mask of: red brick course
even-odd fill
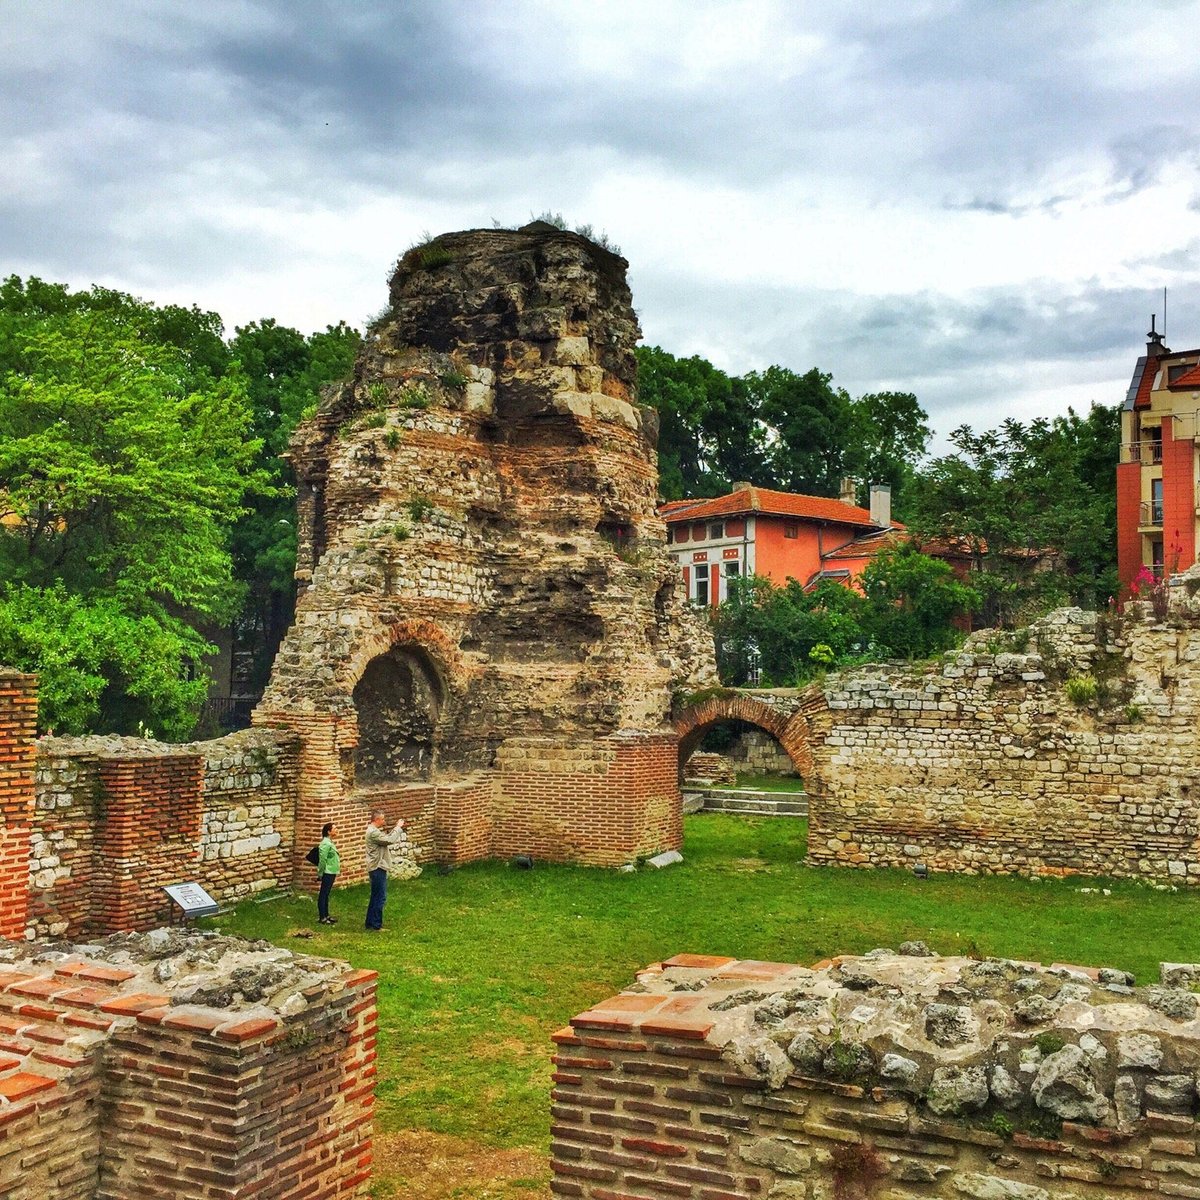
[[[29,840],[34,811],[34,737],[36,726],[36,682],[34,677],[0,669],[0,936],[24,938],[27,916],[29,884]]]

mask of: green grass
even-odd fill
[[[738,772],[736,776],[736,787],[757,790],[783,792],[802,792],[806,790],[802,779],[797,776],[785,776],[744,772]]]
[[[382,936],[363,933],[364,887],[335,892],[332,910],[342,923],[331,931],[315,925],[311,898],[247,905],[215,922],[220,928],[379,970],[380,1045],[377,1126],[380,1130],[416,1129],[456,1135],[489,1147],[544,1146],[548,1138],[549,1034],[576,1013],[631,982],[636,969],[677,952],[690,951],[808,963],[833,954],[862,952],[920,937],[941,953],[969,953],[1123,967],[1145,982],[1157,977],[1158,961],[1196,959],[1200,896],[1111,882],[1111,896],[1077,894],[1083,882],[941,875],[922,882],[905,871],[816,869],[803,866],[805,822],[702,813],[685,819],[684,865],[627,875],[599,869],[541,865],[523,872],[499,863],[478,864],[443,876],[431,871],[412,883],[392,885]],[[289,939],[296,926],[319,930],[310,942]]]

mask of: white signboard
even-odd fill
[[[185,918],[190,918],[214,915],[218,913],[218,904],[198,883],[184,883],[165,887],[165,891],[182,910]]]

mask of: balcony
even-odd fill
[[[1148,502],[1142,502],[1139,507],[1139,528],[1144,530],[1151,529],[1161,529],[1163,525],[1163,501],[1156,500]]]
[[[1140,463],[1144,465],[1161,464],[1163,460],[1162,455],[1162,440],[1151,440],[1126,443],[1121,444],[1121,462],[1130,463]]]

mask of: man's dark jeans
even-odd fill
[[[370,897],[366,917],[365,926],[369,929],[381,929],[383,924],[383,915],[387,891],[388,873],[386,869],[381,868],[369,871],[370,891]]]

